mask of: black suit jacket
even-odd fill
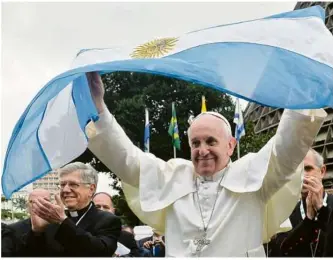
[[[327,234],[325,243],[323,256],[326,257],[333,257],[333,245],[332,247],[333,241],[333,206],[332,209],[330,216],[329,222],[327,226],[327,230],[326,234]]]
[[[1,227],[2,239],[1,243],[2,249],[1,255],[2,257],[6,257],[19,256],[18,251],[19,253],[20,248],[22,248],[22,242],[20,234],[15,231],[11,226],[4,223],[1,223]]]
[[[12,233],[12,242],[15,248],[14,249],[11,256],[24,256],[23,249],[24,251],[24,239],[26,235],[30,230],[31,232],[31,222],[30,218],[22,220],[16,222],[9,225],[8,226]]]
[[[74,257],[87,257],[100,256],[109,257],[113,255],[117,247],[117,241],[120,234],[121,226],[121,222],[119,218],[111,213],[99,210],[93,205],[77,226],[70,218],[65,219],[60,225],[56,224],[50,224],[44,232],[39,234],[34,232],[31,230],[27,233],[24,239],[25,244],[24,251],[24,256],[34,256],[39,257],[48,256],[59,257],[63,256]]]
[[[333,205],[333,195],[328,195],[327,200],[327,207],[323,207],[320,211],[318,216],[318,220],[311,220],[306,217],[303,221],[300,210],[300,201],[296,206],[289,218],[292,225],[292,231],[277,234],[271,241],[268,246],[269,248],[269,256],[276,257],[281,256],[294,257],[311,257],[314,252],[316,256],[323,256],[324,252],[324,247],[326,242],[327,232],[331,224],[329,220],[332,213]],[[317,239],[319,238],[318,246],[317,243]]]

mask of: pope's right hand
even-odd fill
[[[103,112],[105,108],[104,97],[105,92],[103,84],[101,77],[98,72],[87,72],[86,75],[91,94],[94,102],[99,114]]]

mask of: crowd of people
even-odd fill
[[[111,195],[106,192],[95,193],[97,182],[97,172],[89,165],[77,162],[65,166],[60,172],[60,197],[56,196],[53,205],[50,192],[43,189],[36,189],[29,194],[27,209],[31,217],[9,225],[2,223],[2,256],[6,257],[29,256],[91,256],[136,257],[165,257],[165,238],[156,232],[152,235],[136,241],[133,227],[120,224],[120,219],[116,216]],[[322,156],[311,148],[304,159],[304,178],[300,200],[287,220],[291,227],[289,231],[277,233],[271,238],[270,242],[264,245],[267,257],[310,257],[333,256],[332,246],[333,236],[333,195],[325,192],[321,180],[325,176],[326,170]],[[119,243],[127,248],[128,252],[121,254],[117,251]],[[53,212],[51,217],[47,218],[43,211]],[[61,225],[57,219],[62,219]]]
[[[236,144],[227,119],[216,112],[204,112],[194,118],[188,130],[189,143],[191,150],[191,161],[175,158],[166,162],[149,153],[144,153],[132,143],[104,103],[104,89],[99,73],[88,73],[87,77],[92,96],[100,117],[88,130],[89,148],[100,160],[122,180],[122,186],[128,203],[134,213],[146,224],[154,229],[154,235],[137,241],[131,227],[122,226],[120,217],[116,216],[110,195],[106,193],[96,193],[98,174],[92,166],[77,162],[69,164],[59,170],[60,192],[52,203],[49,192],[42,190],[34,190],[29,197],[28,210],[31,218],[6,226],[2,223],[2,256],[70,256],[137,257],[141,256],[174,257],[269,256],[333,256],[331,244],[333,233],[333,197],[325,192],[321,181],[327,171],[322,158],[311,146],[327,114],[323,109],[294,111],[285,109],[275,136],[257,153],[251,153],[234,162],[230,159]],[[123,246],[129,250],[124,254]]]
[[[2,256],[54,257],[67,256],[77,257],[82,256],[103,256],[142,257],[165,256],[164,239],[155,232],[153,236],[137,241],[134,237],[133,228],[122,225],[120,218],[116,216],[111,197],[107,192],[95,193],[99,176],[93,167],[79,162],[75,162],[67,165],[60,170],[60,195],[55,195],[55,203],[51,202],[52,198],[49,191],[42,189],[36,189],[29,194],[27,209],[31,217],[9,225],[2,223]],[[128,254],[121,255],[117,253],[119,242],[129,250]]]

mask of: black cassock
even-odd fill
[[[59,257],[63,256],[74,257],[91,257],[96,256],[111,257],[114,253],[117,247],[117,241],[120,234],[121,226],[120,218],[108,212],[98,210],[92,202],[89,211],[88,209],[89,205],[84,209],[80,210],[77,217],[69,217],[63,221],[61,225],[55,224],[51,224],[46,228],[45,232],[39,234],[34,232],[30,229],[23,237],[24,243],[24,247],[19,254],[22,256],[30,256],[39,257],[48,256]],[[83,217],[77,225],[75,224],[83,215]]]
[[[290,219],[292,226],[292,230],[287,232],[277,234],[268,244],[268,257],[310,257],[315,256],[320,257],[324,255],[329,256],[328,247],[327,235],[331,232],[333,223],[332,221],[333,195],[328,194],[327,201],[327,206],[320,209],[318,213],[317,220],[311,220],[306,217],[303,220],[300,207],[301,202],[298,203],[292,213],[289,219]],[[306,204],[303,200],[304,210],[306,215]]]

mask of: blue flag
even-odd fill
[[[58,168],[73,160],[85,151],[88,141],[85,128],[89,121],[98,120],[98,113],[92,101],[85,74],[86,72],[97,71],[102,74],[117,71],[127,71],[158,74],[192,82],[240,97],[246,100],[269,106],[294,109],[303,108],[318,108],[333,105],[333,37],[324,24],[325,14],[320,5],[309,8],[280,14],[260,19],[225,25],[221,25],[195,31],[179,36],[156,39],[137,46],[82,50],[76,57],[72,68],[57,76],[45,85],[27,107],[14,128],[8,147],[5,159],[2,178],[2,189],[8,199],[13,192],[41,177],[53,169]]]
[[[145,110],[145,121],[144,138],[144,150],[145,152],[149,152],[150,150],[150,131],[149,116],[149,112],[147,108]]]
[[[245,129],[243,117],[242,112],[240,106],[239,99],[237,98],[235,106],[235,111],[234,118],[233,122],[236,124],[235,131],[235,137],[237,141],[238,143],[240,139],[240,138],[245,135]]]

